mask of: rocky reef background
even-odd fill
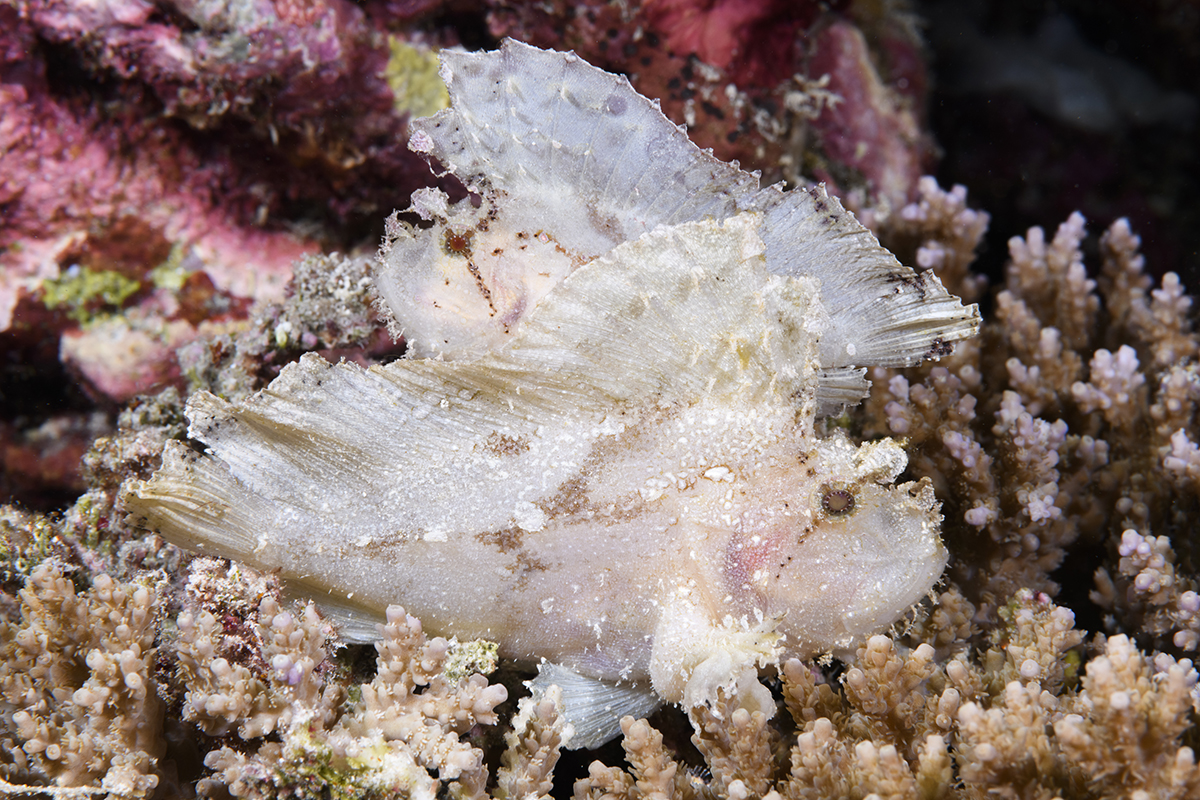
[[[1195,142],[1200,7],[1186,0],[1078,2],[784,2],[780,0],[663,0],[629,3],[260,0],[243,2],[3,0],[0,4],[0,471],[0,740],[0,775],[7,784],[97,788],[92,795],[299,797],[481,796],[886,797],[1198,797],[1194,754],[1200,624],[1194,520],[1200,484],[1200,381],[1191,291],[1200,279],[1200,159]],[[408,119],[444,106],[435,55],[441,46],[492,47],[503,36],[566,50],[625,75],[702,145],[775,181],[825,180],[907,264],[936,270],[950,289],[985,306],[984,335],[937,364],[902,373],[878,371],[871,400],[839,421],[862,434],[907,437],[913,477],[931,476],[942,500],[951,564],[937,594],[893,631],[870,639],[849,663],[786,664],[770,682],[784,709],[771,721],[723,708],[624,722],[625,739],[596,753],[562,753],[554,703],[522,700],[521,677],[477,646],[426,639],[417,620],[394,608],[379,648],[343,648],[314,608],[291,602],[271,577],[183,554],[123,522],[121,484],[152,473],[165,440],[184,437],[183,398],[198,386],[232,398],[255,392],[304,351],[374,362],[400,355],[372,311],[367,271],[387,214],[439,178],[406,148]]]

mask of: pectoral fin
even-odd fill
[[[562,705],[558,712],[574,727],[574,733],[565,746],[569,749],[592,749],[602,745],[620,734],[620,720],[626,716],[642,718],[650,714],[662,704],[647,683],[636,684],[622,683],[584,676],[564,666],[543,662],[539,667],[539,675],[527,684],[536,695],[545,692],[551,685],[560,688]]]

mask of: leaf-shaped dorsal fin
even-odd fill
[[[710,217],[721,219],[737,211],[758,191],[758,178],[699,149],[655,104],[635,91],[626,78],[603,71],[571,53],[543,50],[506,38],[498,52],[486,53],[443,51],[441,74],[449,89],[452,105],[433,117],[412,122],[411,148],[435,156],[474,191],[487,195],[489,187],[506,191],[504,206],[511,226],[557,227],[551,233],[566,249],[596,256],[659,225]]]
[[[481,197],[449,206],[440,190],[415,193],[412,209],[434,225],[417,230],[392,222],[382,250],[376,286],[393,318],[393,333],[408,337],[411,354],[421,357],[474,358],[504,346],[552,286],[586,262],[660,225],[727,217],[744,210],[763,211],[767,269],[774,274],[819,278],[832,323],[820,345],[821,365],[830,371],[851,367],[908,365],[947,353],[951,343],[977,332],[979,312],[949,295],[934,275],[904,267],[821,186],[784,193],[775,188],[758,191],[758,178],[701,150],[649,100],[637,94],[626,79],[591,66],[573,54],[547,51],[506,39],[499,51],[486,53],[444,52],[441,73],[449,88],[452,105],[431,118],[412,122],[411,148],[439,159]],[[831,387],[831,402],[859,391]]]
[[[951,343],[976,335],[981,320],[977,305],[964,306],[958,298],[949,294],[931,271],[917,272],[902,264],[821,185],[781,193],[772,188],[763,191],[761,207],[766,210],[762,232],[769,271],[777,274],[813,276],[820,281],[822,301],[830,317],[830,326],[820,344],[820,363],[826,370],[854,366],[908,366],[949,353]]]

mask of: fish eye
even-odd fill
[[[471,241],[473,236],[474,231],[468,230],[460,232],[449,229],[446,229],[444,236],[443,247],[448,254],[465,256],[470,257],[472,253]]]
[[[853,513],[855,506],[855,496],[849,489],[826,487],[823,491],[821,501],[821,508],[831,517],[843,517]]]

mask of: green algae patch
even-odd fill
[[[51,555],[54,541],[59,532],[56,526],[45,516],[22,511],[13,506],[0,506],[0,583],[23,582],[36,567]]]
[[[62,309],[76,322],[84,324],[103,311],[119,308],[135,293],[141,288],[140,282],[115,271],[107,270],[93,270],[85,267],[73,266],[56,279],[43,283],[43,303],[50,310]]]
[[[488,675],[495,671],[499,660],[497,643],[484,640],[475,640],[463,643],[454,641],[442,672],[451,685],[455,685],[464,678],[477,674]]]

